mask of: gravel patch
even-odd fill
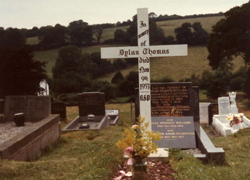
[[[29,122],[25,122],[25,126],[19,127],[16,126],[14,122],[9,122],[1,124],[0,125],[0,144],[1,144],[7,141],[18,134],[35,125],[35,123]]]

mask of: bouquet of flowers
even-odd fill
[[[156,153],[157,151],[157,145],[152,141],[160,140],[162,135],[158,132],[148,131],[147,128],[149,124],[150,123],[144,123],[145,119],[146,118],[142,118],[139,116],[138,120],[138,124],[134,125],[130,128],[125,129],[120,140],[117,143],[118,148],[123,149],[126,156],[127,154],[129,158],[127,163],[128,165],[132,165],[136,157],[142,158],[142,159],[147,157],[152,153]]]
[[[230,121],[230,125],[231,127],[236,124],[242,123],[243,121],[243,115],[239,114],[230,114],[227,116],[227,120]]]

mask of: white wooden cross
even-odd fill
[[[148,8],[141,8],[137,10],[137,17],[138,39],[138,46],[124,47],[113,47],[101,48],[101,59],[118,58],[138,58],[139,85],[139,95],[140,113],[141,117],[145,117],[145,121],[149,123],[149,129],[151,132],[151,103],[150,80],[150,57],[156,57],[179,56],[187,56],[187,45],[169,45],[149,46],[149,29],[148,12]]]

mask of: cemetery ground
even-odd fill
[[[101,131],[87,131],[63,133],[61,139],[54,145],[46,149],[40,159],[32,162],[19,162],[0,159],[0,180],[17,179],[15,180],[32,179],[36,180],[39,179],[57,179],[74,180],[78,179],[87,180],[110,180],[119,173],[118,165],[124,165],[123,153],[115,145],[119,138],[124,128],[132,125],[130,110],[130,104],[107,104],[105,109],[120,109],[120,114],[121,122],[120,126],[112,126]],[[206,179],[213,180],[218,180],[222,179],[235,180],[249,179],[250,174],[249,170],[250,146],[250,129],[239,130],[240,132],[226,137],[218,136],[206,125],[203,126],[216,147],[221,147],[225,150],[226,156],[226,165],[216,165],[212,162],[204,164],[199,160],[184,152],[177,149],[170,150],[170,157],[157,162],[162,165],[157,164],[154,168],[148,168],[152,174],[160,175],[162,180],[166,174],[161,175],[163,167],[165,173],[171,173],[172,179],[183,180],[202,180]],[[75,118],[78,114],[78,107],[67,107],[67,123],[62,121],[62,127]],[[239,111],[244,113],[249,119],[250,111],[245,111],[243,107],[239,104]],[[168,168],[170,163],[172,169]]]

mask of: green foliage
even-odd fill
[[[58,53],[58,57],[55,65],[52,71],[53,71],[53,77],[52,88],[54,92],[58,94],[76,92],[80,92],[85,88],[89,87],[90,85],[90,81],[88,77],[80,75],[80,70],[82,66],[87,66],[87,61],[84,65],[83,63],[81,50],[75,46],[68,46],[61,48]]]
[[[106,81],[94,81],[91,86],[89,90],[90,91],[97,91],[104,92],[105,94],[105,101],[108,101],[112,99],[116,98],[116,87],[112,84]]]
[[[225,95],[228,89],[228,85],[230,76],[229,73],[221,71],[216,71],[211,74],[211,78],[209,80],[208,78],[207,87],[207,95],[208,97],[216,99],[217,98],[220,96]]]
[[[138,79],[138,72],[132,71],[125,77],[125,79],[118,84],[118,95],[121,96],[129,96],[134,95],[134,91],[136,87],[138,87],[139,80]]]
[[[90,45],[91,44],[93,39],[92,36],[92,27],[88,26],[88,23],[81,21],[83,20],[77,20],[79,21],[74,21],[69,24],[68,29],[69,34],[71,43],[73,45],[80,46],[84,44]]]
[[[242,77],[237,77],[232,79],[231,79],[229,83],[229,87],[230,91],[241,91],[243,90],[243,86],[245,82],[245,79]]]
[[[11,28],[6,29],[8,30],[4,30],[0,29],[0,47],[2,48],[6,48],[16,50],[23,47],[25,45],[26,41],[26,40],[24,36],[20,30]]]
[[[176,28],[175,31],[177,42],[177,43],[181,44],[196,45],[205,45],[207,42],[208,37],[208,33],[203,29],[201,24],[200,22],[196,22],[191,25],[191,24],[186,22],[181,25],[181,27]]]
[[[118,44],[128,44],[129,43],[129,39],[128,34],[121,29],[117,29],[114,34],[114,42]]]
[[[121,72],[119,70],[114,76],[111,81],[111,83],[116,84],[120,83],[124,78]]]
[[[47,78],[45,71],[43,68],[46,63],[34,60],[33,55],[31,48],[25,46],[18,49],[0,48],[0,85],[1,83],[0,97],[3,97],[7,95],[34,95],[38,92],[39,88],[39,82]]]
[[[39,43],[36,48],[41,49],[48,49],[59,48],[66,45],[67,43],[67,28],[63,26],[59,25],[61,24],[56,24],[55,27],[47,29],[46,34],[42,37],[40,42]]]
[[[225,13],[225,19],[220,20],[213,28],[213,32],[210,37],[208,44],[208,48],[209,54],[208,58],[210,63],[209,63],[212,68],[215,69],[219,67],[221,61],[228,59],[234,55],[236,56],[241,55],[247,64],[250,62],[250,37],[249,33],[250,29],[249,25],[250,13],[250,1],[249,3],[244,4],[240,7],[238,6],[231,9]]]

